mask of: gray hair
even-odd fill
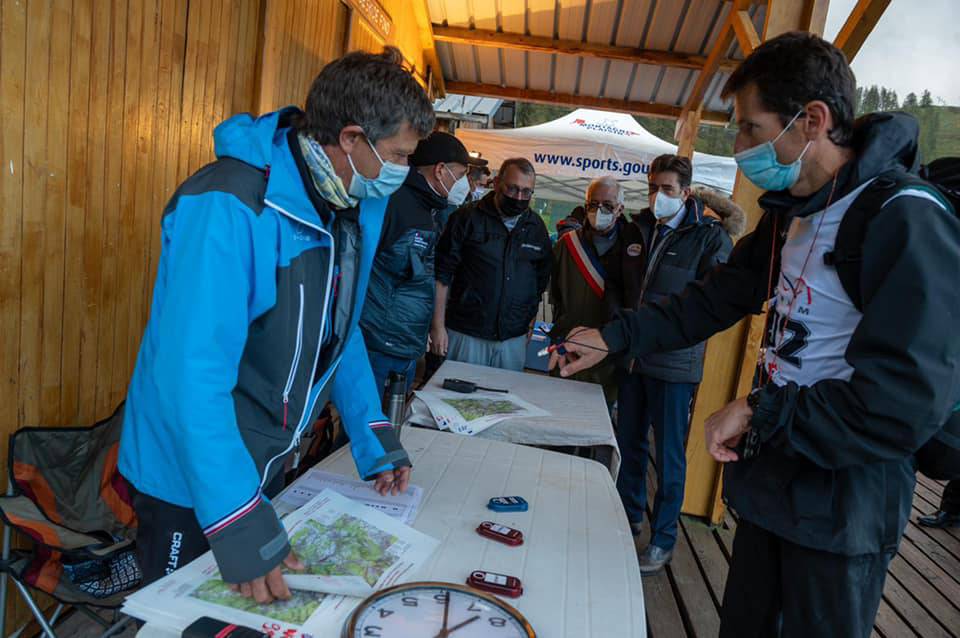
[[[589,197],[593,190],[600,186],[610,186],[616,188],[617,198],[617,204],[624,204],[624,190],[616,179],[610,176],[602,176],[591,181],[586,190],[587,201],[589,201]]]
[[[402,54],[394,47],[385,47],[383,53],[352,52],[326,65],[311,85],[305,105],[305,115],[300,125],[300,130],[325,145],[337,144],[342,129],[349,125],[360,125],[371,143],[395,135],[405,121],[423,138],[434,128],[435,115],[429,98],[410,72],[402,67]]]

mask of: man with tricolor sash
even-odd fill
[[[600,177],[591,182],[587,189],[584,206],[585,222],[581,228],[561,234],[554,248],[554,264],[550,290],[550,300],[553,310],[553,328],[550,335],[562,340],[574,326],[600,327],[611,319],[622,303],[622,273],[625,259],[634,262],[632,270],[639,270],[640,251],[631,257],[625,254],[628,222],[624,219],[623,193],[617,181],[610,177]],[[577,380],[602,384],[608,405],[616,400],[617,382],[616,366],[612,360],[573,376]]]

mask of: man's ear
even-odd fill
[[[351,155],[357,145],[363,143],[362,139],[364,135],[363,129],[358,125],[348,125],[341,130],[339,136],[339,145],[342,151],[347,155]]]
[[[828,134],[833,125],[831,112],[827,104],[820,100],[815,100],[808,103],[805,107],[805,117],[797,121],[802,123],[802,130],[807,140],[811,141]]]
[[[684,201],[689,198],[692,194],[692,187],[689,186],[685,187],[681,190],[682,196],[682,198]]]

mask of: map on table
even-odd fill
[[[351,575],[359,577],[372,587],[396,559],[389,551],[399,539],[395,536],[377,528],[365,521],[344,513],[329,526],[313,520],[306,520],[290,539],[293,550],[306,566],[304,574],[326,576]]]
[[[507,394],[478,391],[468,395],[440,388],[431,388],[416,392],[416,397],[426,408],[438,428],[460,434],[475,435],[506,419],[517,417],[535,417],[550,416],[548,412],[514,394]],[[418,406],[414,405],[413,410],[416,414]]]
[[[218,572],[217,577],[206,581],[192,592],[191,596],[209,603],[228,607],[250,613],[268,617],[278,621],[295,625],[301,625],[306,622],[328,595],[322,593],[291,590],[292,598],[286,601],[275,601],[269,604],[261,604],[232,591],[227,584],[220,579]]]
[[[284,579],[293,593],[292,599],[262,605],[235,592],[222,580],[215,558],[210,552],[128,597],[122,609],[125,613],[157,626],[179,633],[197,618],[208,616],[228,623],[262,629],[265,633],[295,638],[300,635],[322,636],[335,635],[346,616],[364,597],[377,590],[415,579],[418,571],[438,545],[438,541],[384,513],[327,488],[283,519],[292,548],[306,566],[303,571],[284,570]]]

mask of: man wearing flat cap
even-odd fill
[[[405,376],[408,392],[413,381],[417,361],[425,352],[432,318],[435,292],[434,251],[441,231],[439,216],[448,206],[457,207],[465,201],[470,190],[466,174],[470,160],[467,150],[457,138],[447,133],[435,131],[419,143],[415,151],[408,159],[412,168],[402,186],[390,197],[360,323],[369,355],[376,383],[382,397],[389,374],[394,371]]]

